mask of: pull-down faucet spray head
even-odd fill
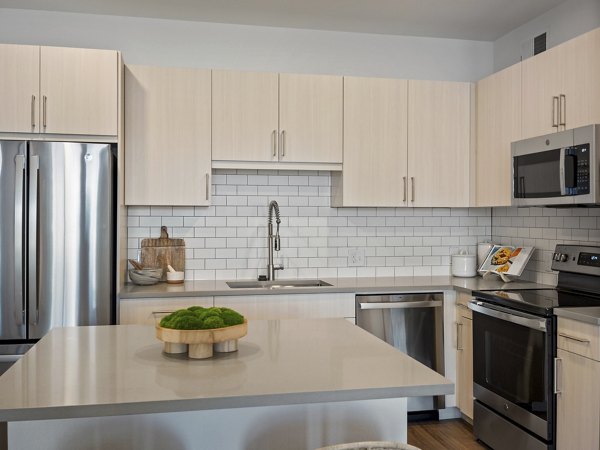
[[[278,203],[274,200],[272,200],[269,205],[268,226],[269,235],[272,236],[274,237],[273,246],[275,251],[280,251],[281,245],[280,247],[280,242],[279,227],[281,222]],[[275,236],[273,236],[273,226],[272,228],[273,211],[275,211],[276,223],[276,232]]]

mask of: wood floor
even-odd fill
[[[423,450],[479,450],[487,448],[476,441],[473,435],[471,425],[459,419],[454,420],[446,420],[438,422],[425,422],[409,423],[408,430],[408,443],[417,447]]]

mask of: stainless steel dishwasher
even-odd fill
[[[444,376],[443,302],[443,293],[409,293],[407,294],[379,295],[356,295],[356,315],[357,325],[366,330]],[[408,399],[408,412],[414,412],[434,411],[445,408],[445,400],[443,395],[433,397],[414,397]]]

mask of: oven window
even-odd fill
[[[561,197],[560,178],[560,149],[556,149],[537,153],[513,157],[514,173],[514,198],[532,198]]]
[[[474,353],[474,382],[504,398],[547,420],[547,398],[548,384],[546,358],[546,333],[513,323],[474,312],[473,329]]]

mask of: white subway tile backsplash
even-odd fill
[[[320,277],[446,275],[450,273],[450,254],[463,247],[474,253],[477,242],[488,239],[500,229],[512,230],[512,216],[527,218],[534,213],[519,215],[519,210],[499,211],[493,225],[490,208],[330,208],[330,173],[309,171],[215,170],[212,177],[213,190],[212,207],[128,207],[128,254],[136,258],[142,238],[159,236],[161,225],[167,225],[172,236],[184,237],[186,241],[186,277],[202,280],[230,278],[254,278],[266,272],[267,216],[269,200],[278,200],[282,222],[280,228],[282,250],[275,253],[276,263],[284,263],[286,269],[277,274],[283,278],[309,278]],[[571,218],[579,222],[580,217],[544,214],[544,209],[535,210],[536,219],[549,217],[556,229],[553,242],[567,233],[557,226]],[[365,256],[365,266],[348,268],[348,248],[363,249]],[[588,217],[580,233],[596,237],[597,216]]]

